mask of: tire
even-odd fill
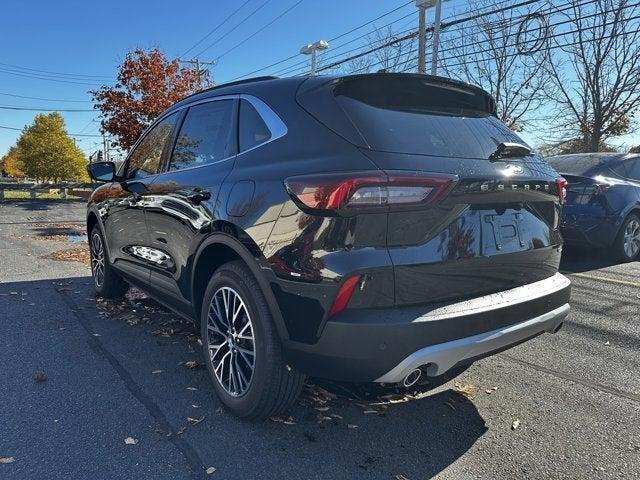
[[[633,213],[627,216],[621,227],[615,242],[614,245],[614,253],[616,257],[624,262],[629,262],[638,259],[640,252],[640,219],[637,214]]]
[[[205,361],[219,399],[229,411],[239,417],[251,419],[264,419],[284,412],[297,400],[306,377],[285,364],[280,340],[268,306],[260,287],[248,267],[241,261],[234,261],[223,265],[212,276],[205,292],[201,314],[201,336]],[[226,322],[227,311],[237,311],[235,321]]]
[[[108,254],[105,246],[104,237],[98,225],[93,227],[89,240],[89,248],[90,252],[92,276],[94,281],[94,287],[97,295],[104,298],[116,298],[121,297],[125,294],[129,287],[126,281],[115,272],[109,261]]]

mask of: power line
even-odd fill
[[[219,42],[227,37],[231,33],[248,20],[272,0],[266,0],[256,8],[250,13],[242,20],[229,30],[223,35],[219,37],[201,51],[194,56],[198,57],[211,48]]]
[[[218,56],[217,60],[221,58],[242,45],[255,36],[270,26],[274,23],[292,10],[305,0],[298,0],[297,2],[285,10],[269,22],[241,41]]]
[[[413,3],[413,1],[410,1],[367,22],[353,28],[348,31],[329,39],[328,42],[331,43],[339,39],[365,27]],[[234,78],[231,81],[237,80],[251,76],[255,74],[299,57],[299,52],[266,66],[257,69],[250,72]],[[358,40],[363,37],[370,34],[370,32],[366,33],[368,34],[362,35],[342,44],[332,48],[333,51],[339,49],[348,44]],[[379,28],[384,28],[415,14],[412,11],[411,13],[393,21]],[[303,60],[284,68],[284,70],[289,69],[295,66],[306,64],[306,60]],[[277,71],[274,75],[278,75]]]
[[[197,42],[184,52],[179,57],[184,57],[191,51],[214,33],[230,19],[239,11],[252,0],[247,0],[243,3],[235,10],[223,20],[213,29],[209,32]]]
[[[26,96],[1,92],[0,91],[0,95],[5,96],[16,98],[35,100],[43,101],[47,101],[67,103],[93,103],[89,100],[79,100],[59,99],[55,99],[38,97]]]
[[[66,134],[72,137],[85,137],[102,138],[102,135],[79,134],[74,134],[68,133]],[[7,126],[0,125],[0,129],[3,129],[15,131],[23,131],[24,128],[9,127]]]
[[[516,24],[529,15],[523,14],[516,17],[512,17],[508,22],[496,21],[482,26],[487,27],[495,24],[505,28]],[[454,45],[451,47],[442,49],[438,52],[441,54],[454,50],[458,50],[486,43],[486,40],[479,40],[474,42],[460,45]],[[569,9],[573,8],[574,5],[566,4],[558,7],[551,7],[549,10],[538,12],[544,14],[554,13],[553,14],[561,13]],[[492,38],[493,42],[516,36],[516,33],[510,33],[505,35]],[[572,22],[571,19],[548,25],[549,29]],[[563,32],[563,33],[546,36],[546,39],[568,34],[573,32]],[[465,54],[452,57],[443,57],[442,61],[453,58],[461,58],[469,54]],[[480,54],[490,52],[490,49],[471,52],[474,54]],[[406,52],[407,56],[417,52],[416,47]],[[381,64],[383,61],[378,61],[367,66],[370,68]],[[577,6],[579,7],[589,3],[593,3],[593,0],[586,0]],[[536,27],[531,29],[524,30],[520,33],[529,33],[537,30]],[[592,15],[581,17],[583,19],[590,18],[598,15],[593,13]],[[442,33],[449,33],[453,30],[447,30]],[[528,40],[523,43],[530,43],[534,40]],[[635,5],[629,5],[624,8],[628,8]],[[359,69],[354,72],[358,72],[364,69]],[[508,45],[503,48],[510,48]]]
[[[20,106],[4,105],[0,105],[0,109],[8,110],[27,111],[33,111],[56,112],[95,112],[95,109],[61,109],[41,107],[30,107]]]
[[[443,29],[492,14],[501,12],[537,3],[543,0],[527,0],[519,3],[515,5],[505,6],[506,1],[502,1],[463,12],[455,16],[450,21],[441,23],[441,28]],[[345,63],[370,54],[382,49],[417,37],[419,32],[411,28],[397,33],[398,37],[391,41],[371,48],[318,69],[318,72],[329,70]],[[295,64],[275,72],[274,75],[287,75],[304,71],[305,67],[297,68],[292,68],[296,65],[306,65],[306,61],[302,61]],[[340,54],[328,57],[326,60],[339,57],[339,56],[360,50],[365,45],[361,45]],[[412,13],[400,18],[396,22],[415,14],[413,11]],[[366,34],[346,43],[350,43],[367,35]],[[494,10],[486,11],[487,7],[494,7]],[[433,27],[429,27],[427,31],[433,31]],[[396,21],[382,27],[383,29]]]
[[[52,76],[75,77],[79,77],[75,79],[85,79],[87,80],[96,78],[97,79],[112,79],[112,76],[102,75],[93,75],[72,73],[68,73],[45,70],[37,69],[10,64],[0,62],[0,66],[11,68],[17,70],[23,70],[29,72],[33,72],[39,74],[44,74]]]
[[[94,83],[82,82],[57,78],[49,77],[41,75],[31,74],[21,72],[17,72],[0,68],[0,73],[3,73],[25,78],[37,79],[42,80],[68,84],[72,84],[96,87],[100,84],[98,82]]]

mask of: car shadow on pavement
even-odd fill
[[[563,250],[560,269],[570,273],[578,273],[600,269],[624,263],[614,258],[609,250],[605,249],[591,249],[565,246]]]
[[[55,364],[24,367],[46,371],[49,380],[41,386],[42,396],[25,406],[18,401],[5,406],[4,416],[19,424],[25,418],[37,419],[50,402],[70,396],[87,396],[87,408],[113,412],[113,417],[95,425],[83,425],[91,434],[118,445],[128,436],[145,439],[145,449],[160,451],[167,448],[168,443],[182,453],[189,468],[196,472],[214,464],[222,478],[256,478],[259,471],[267,478],[429,478],[442,471],[466,453],[488,429],[470,397],[443,386],[431,392],[417,391],[410,395],[378,392],[368,397],[346,385],[308,383],[296,405],[285,415],[258,422],[240,420],[224,410],[215,395],[202,356],[195,328],[134,289],[122,300],[107,300],[94,298],[90,276],[36,281],[0,283],[0,308],[11,313],[11,321],[28,327],[21,336],[0,352],[0,361],[8,363],[36,346],[41,358],[57,359]],[[122,380],[122,387],[146,409],[150,418],[142,431],[112,427],[100,432],[90,431],[104,425],[122,425],[122,411],[111,407],[111,399],[99,384],[78,386],[72,379],[79,367],[64,361],[66,356],[88,355],[103,363],[103,376],[118,375]],[[41,434],[42,425],[35,421],[33,428],[21,426],[20,432],[42,452],[51,451],[49,446],[36,444],[49,441],[54,437]],[[85,452],[87,464],[110,453],[97,446]],[[63,410],[55,415],[61,423],[72,423],[79,413]],[[54,469],[59,468],[59,459],[51,458],[46,461]],[[55,437],[57,443],[73,442],[73,438]],[[92,390],[104,392],[91,398]],[[28,452],[14,452],[23,459]],[[101,377],[86,377],[95,383]],[[51,316],[41,315],[45,307]]]

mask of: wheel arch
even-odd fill
[[[252,241],[246,244],[241,233],[237,236],[226,228],[226,233],[218,232],[207,237],[200,245],[194,257],[191,279],[191,301],[197,323],[199,323],[204,294],[211,275],[220,267],[229,261],[240,260],[244,262],[250,270],[258,283],[267,302],[281,340],[286,341],[289,337],[279,307],[267,279],[269,267],[261,266],[259,261],[261,254],[258,247]]]

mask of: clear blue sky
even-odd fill
[[[137,47],[159,47],[170,57],[181,55],[246,1],[191,0],[180,2],[161,0],[150,1],[114,0],[106,2],[74,1],[73,0],[4,2],[0,42],[0,106],[41,107],[56,109],[92,109],[88,90],[112,79],[117,66],[127,52]],[[369,26],[332,42],[332,51],[337,54],[366,44],[366,39],[362,38],[335,50],[339,46],[391,21],[395,30],[414,28],[418,22],[413,3],[402,0],[304,0],[297,6],[298,0],[248,0],[247,4],[213,34],[185,56],[190,58],[215,41],[214,45],[198,57],[204,61],[220,58],[213,71],[215,82],[224,82],[297,53],[301,45],[320,39],[330,39],[396,8],[403,7]],[[98,134],[97,112],[63,112],[69,133]],[[31,122],[36,112],[0,109],[0,126],[20,129]],[[0,156],[14,143],[20,132],[0,128]],[[444,18],[467,8],[467,1],[451,0],[445,3]],[[291,7],[290,11],[230,53],[222,54],[276,18]],[[78,138],[79,145],[87,154],[96,148],[98,138]],[[58,81],[53,81],[48,75],[26,69],[82,75],[80,77],[54,76]],[[259,74],[269,73],[305,59],[300,56]],[[47,75],[48,79],[26,78],[23,73],[31,75]],[[44,100],[13,97],[5,94],[52,99]],[[246,19],[259,6],[259,11]],[[84,102],[64,102],[60,100],[71,100]]]

